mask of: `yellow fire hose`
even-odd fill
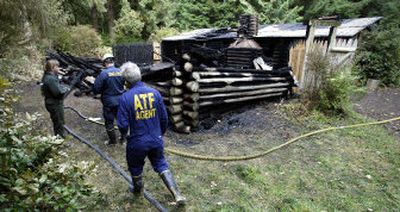
[[[217,161],[222,161],[226,162],[235,161],[249,160],[258,158],[266,155],[282,148],[298,141],[304,138],[308,137],[325,132],[337,130],[347,129],[375,125],[379,125],[388,123],[400,120],[400,117],[396,117],[394,118],[380,121],[364,123],[344,126],[334,127],[330,127],[314,131],[301,135],[286,142],[282,144],[260,153],[252,155],[236,156],[224,156],[220,157],[199,155],[169,148],[165,148],[165,151],[168,153],[184,157],[198,160]],[[104,125],[104,123],[94,120],[85,116],[75,109],[71,107],[66,106],[65,109],[70,109],[77,113],[80,117],[90,122],[101,125]]]

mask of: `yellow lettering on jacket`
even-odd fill
[[[145,94],[141,94],[139,95],[142,100],[144,107],[144,109],[148,109],[147,106],[147,96],[149,95]]]
[[[156,116],[156,110],[154,107],[154,101],[155,101],[154,97],[154,93],[153,93],[149,92],[151,93],[139,94],[135,94],[134,97],[135,111],[136,111],[135,115],[135,119],[137,120],[141,120],[148,119],[152,118]]]
[[[139,98],[138,95],[135,94],[134,97],[135,110],[137,111],[139,110],[143,110],[143,107]]]
[[[122,76],[122,72],[109,72],[108,75],[109,77],[113,77]]]

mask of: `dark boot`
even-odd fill
[[[167,187],[174,197],[175,200],[178,205],[184,205],[186,200],[186,198],[180,194],[180,192],[177,186],[172,174],[169,170],[164,170],[160,175],[164,183]]]
[[[109,138],[108,142],[107,140],[105,144],[108,145],[116,144],[116,135],[114,131],[115,130],[107,130],[107,134]]]
[[[122,144],[124,144],[126,141],[126,135],[120,135],[119,139],[119,143]]]
[[[131,190],[131,192],[135,194],[136,195],[141,195],[143,193],[144,187],[142,179],[142,178],[141,174],[140,176],[132,176],[132,178],[133,186],[134,186]]]

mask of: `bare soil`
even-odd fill
[[[354,105],[355,110],[364,116],[378,120],[383,120],[392,118],[400,116],[400,88],[382,88],[375,91],[369,92],[360,100],[355,102]],[[400,140],[400,123],[399,121],[394,122],[384,125]]]

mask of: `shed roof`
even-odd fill
[[[283,24],[261,25],[259,28],[258,33],[256,37],[293,38],[305,38],[306,34],[306,25],[299,23],[294,23],[292,24]],[[163,41],[193,40],[204,39],[234,38],[238,36],[236,32],[231,32],[228,30],[225,31],[213,28],[207,28],[205,29],[199,29],[188,32],[183,33],[179,35],[175,36],[168,37],[163,39]],[[341,20],[341,24],[337,30],[337,37],[352,37],[356,35],[369,26],[379,21],[383,17],[371,17],[367,18],[345,19]],[[315,33],[315,37],[327,37],[329,34],[329,26],[318,26]]]

